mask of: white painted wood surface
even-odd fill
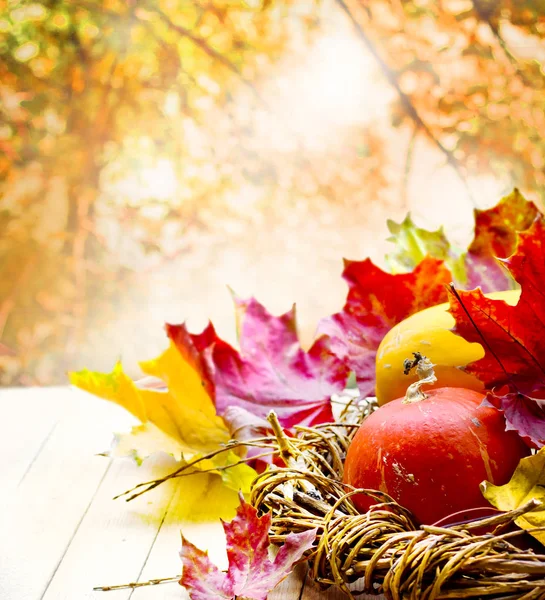
[[[208,549],[212,559],[222,568],[226,563],[223,533],[219,522],[203,523],[180,522],[173,511],[178,499],[175,480],[166,484],[130,503],[112,499],[115,495],[173,468],[168,458],[145,462],[140,468],[130,459],[111,459],[98,455],[109,448],[113,431],[127,431],[134,422],[133,418],[120,408],[79,391],[63,388],[0,389],[0,412],[2,419],[0,448],[0,600],[187,600],[186,592],[176,583],[150,587],[106,592],[93,591],[93,587],[175,576],[180,573],[180,529],[197,546]],[[311,583],[304,584],[305,569],[301,567],[268,597],[272,600],[337,600],[345,596],[334,590],[321,592]]]

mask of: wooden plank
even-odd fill
[[[50,388],[46,390],[24,389],[0,389],[0,412],[3,416],[3,426],[0,438],[0,456],[10,458],[2,461],[0,472],[0,488],[2,492],[0,503],[6,499],[6,492],[10,492],[17,487],[23,479],[56,425],[64,407],[69,403],[69,388]],[[43,400],[38,402],[33,401],[38,393]]]
[[[178,575],[182,569],[179,557],[180,530],[199,547],[209,549],[211,559],[223,569],[227,565],[221,522],[205,523],[192,522],[186,515],[181,519],[179,509],[188,488],[177,481],[170,482],[128,504],[112,497],[140,482],[170,471],[173,465],[171,460],[164,457],[146,463],[139,469],[131,460],[119,460],[112,464],[97,453],[109,447],[113,431],[126,430],[134,421],[120,408],[67,388],[54,388],[47,390],[5,390],[0,393],[0,401],[8,418],[0,447],[11,459],[0,474],[3,508],[0,520],[0,598],[19,600],[173,600],[188,599],[187,593],[177,583],[111,592],[92,591],[95,586],[112,585]],[[306,567],[300,566],[270,596],[271,600],[339,600],[344,596],[337,590],[320,591],[310,581],[303,585]]]
[[[131,590],[104,592],[92,591],[97,586],[126,583],[137,580],[162,523],[175,491],[175,482],[170,482],[128,504],[121,499],[113,500],[114,496],[145,480],[165,474],[174,468],[174,461],[160,455],[153,461],[145,461],[144,466],[139,468],[131,459],[119,459],[114,461],[76,532],[60,564],[43,595],[41,600],[87,600],[95,597],[104,600],[125,600],[133,595]]]
[[[311,600],[318,597],[321,600],[346,600],[347,596],[337,587],[333,586],[326,590],[322,590],[315,584],[307,578],[307,580],[303,595],[299,600]],[[350,586],[352,592],[357,593],[356,597],[360,600],[385,600],[383,595],[373,596],[361,593],[362,585],[357,583]]]
[[[179,553],[181,546],[181,536],[179,532],[183,531],[185,537],[200,548],[208,551],[211,560],[221,569],[226,569],[227,563],[224,532],[219,519],[209,522],[194,522],[186,516],[180,518],[179,506],[186,500],[183,495],[186,488],[181,480],[165,519],[160,529],[137,581],[145,581],[158,578],[170,577],[181,574],[181,561],[179,557]],[[188,600],[187,591],[176,583],[162,585],[160,589],[160,598],[166,600]],[[156,587],[143,587],[134,590],[129,600],[157,600],[158,592]]]
[[[211,560],[221,569],[225,569],[227,565],[224,534],[219,520],[207,523],[193,522],[187,519],[179,520],[176,507],[183,499],[180,495],[181,486],[173,500],[169,511],[155,541],[138,581],[144,581],[176,575],[181,572],[181,563],[178,555],[180,548],[180,528],[188,539],[202,549],[208,550]],[[156,586],[137,588],[129,598],[133,600],[155,600],[159,597],[163,600],[185,600],[189,598],[187,592],[176,583],[161,585],[160,594]],[[269,596],[270,600],[298,600],[303,583],[301,575],[305,573],[305,568],[302,564],[296,572],[284,581]]]
[[[308,584],[306,577],[307,567],[304,563],[296,567],[294,571],[269,594],[269,600],[301,600]],[[319,594],[312,596],[318,600],[322,600],[322,595],[318,593]]]
[[[269,600],[346,600],[347,596],[337,587],[330,587],[324,590],[312,581],[308,575],[308,571],[307,566],[303,564],[298,566],[292,574],[274,590],[269,596]],[[372,596],[360,593],[364,586],[360,583],[357,583],[351,586],[351,590],[357,593],[358,600],[385,600],[383,596]]]
[[[98,402],[87,395],[67,389],[52,392],[32,389],[21,392],[3,391],[3,402],[10,404],[12,398],[17,401],[16,420],[4,423],[3,434],[15,444],[28,420],[21,415],[41,414],[43,406],[48,405],[53,414],[56,409],[59,422],[31,462],[17,488],[7,495],[0,518],[0,598],[23,600],[40,600],[56,570],[109,468],[109,460],[95,454],[109,447],[113,423],[118,423],[120,414],[113,405]],[[51,393],[65,398],[57,403]]]
[[[159,532],[140,576],[136,581],[142,581],[170,577],[180,573],[181,566],[178,554],[180,547],[180,528],[186,537],[201,548],[208,550],[211,559],[220,569],[226,569],[227,563],[223,532],[219,522],[211,523],[195,523],[177,520],[175,506],[181,499],[178,492],[174,498],[171,507]],[[306,580],[307,565],[299,565],[291,575],[269,594],[269,600],[340,600],[347,597],[337,588],[321,590],[309,580]],[[138,588],[129,596],[130,600],[155,600],[159,597],[163,600],[187,600],[190,596],[176,583],[161,585],[159,594],[157,586]],[[377,597],[358,596],[364,600]]]

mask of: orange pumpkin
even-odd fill
[[[478,486],[485,479],[499,486],[508,482],[520,459],[528,455],[530,451],[514,431],[505,431],[505,421],[502,414],[493,407],[480,406],[484,396],[477,391],[461,388],[444,387],[430,390],[423,399],[408,401],[403,398],[395,400],[381,407],[364,421],[353,439],[345,461],[344,482],[356,487],[379,490],[387,493],[403,506],[410,509],[419,523],[431,524],[455,512],[488,505]],[[352,498],[359,511],[365,512],[378,501],[359,493]]]

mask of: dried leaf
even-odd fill
[[[411,273],[390,274],[382,270],[367,259],[360,262],[346,261],[343,276],[349,285],[349,291],[345,305],[342,311],[321,321],[317,331],[322,337],[318,339],[311,352],[323,347],[333,353],[348,365],[355,373],[361,394],[365,397],[373,394],[375,383],[375,363],[376,351],[384,335],[395,325],[415,312],[445,301],[447,297],[445,286],[451,281],[450,273],[441,260],[426,257]]]
[[[418,227],[408,213],[406,217],[400,224],[388,219],[387,224],[389,230],[392,235],[388,240],[395,244],[395,250],[385,255],[386,262],[391,272],[396,273],[410,272],[427,256],[447,261],[451,256],[456,259],[456,254],[446,236],[442,227],[434,232]]]
[[[270,431],[270,425],[267,420],[257,417],[253,414],[243,408],[236,406],[229,406],[225,412],[223,418],[230,432],[231,437],[239,441],[246,441],[262,437],[268,435]]]
[[[172,503],[169,509],[174,522],[189,521],[200,523],[214,519],[229,519],[235,515],[239,504],[239,492],[228,487],[220,476],[212,473],[203,473],[197,472],[188,477],[180,478],[176,488],[179,501]]]
[[[241,442],[253,440],[269,435],[271,431],[270,423],[265,419],[259,417],[238,406],[229,406],[224,414],[223,418],[230,432],[232,438]],[[259,471],[266,467],[269,463],[273,462],[274,453],[267,451],[260,447],[249,447],[247,450],[247,457],[255,460],[251,464]],[[269,454],[265,456],[261,455]]]
[[[395,245],[395,250],[386,256],[387,264],[393,272],[406,272],[412,269],[427,255],[443,260],[451,272],[455,283],[465,289],[470,289],[480,286],[485,293],[516,288],[515,281],[496,258],[507,258],[516,248],[517,233],[529,228],[539,211],[532,202],[526,200],[516,188],[512,193],[505,197],[493,208],[474,211],[475,225],[474,238],[465,252],[460,248],[452,246],[441,228],[435,231],[429,231],[416,226],[409,215],[399,224],[388,220],[389,231],[393,234],[390,239]]]
[[[520,234],[517,250],[510,258],[502,261],[521,287],[521,295],[517,306],[510,306],[503,301],[486,298],[480,290],[466,292],[451,291],[450,310],[456,321],[454,331],[469,341],[481,343],[485,350],[484,358],[467,366],[466,370],[480,379],[488,390],[487,401],[505,413],[508,429],[514,429],[533,446],[540,447],[545,443],[545,342],[545,304],[542,283],[545,279],[545,223],[542,216],[534,222],[530,229]]]
[[[545,449],[541,449],[537,454],[522,459],[509,482],[502,486],[497,486],[486,481],[481,484],[481,489],[485,497],[492,505],[501,510],[508,511],[516,509],[533,499],[540,501],[542,505],[536,509],[521,516],[515,522],[523,529],[528,530],[539,527],[545,527]],[[545,544],[545,531],[529,532],[542,543]]]
[[[229,595],[229,591],[224,590],[226,575],[219,570],[208,558],[208,553],[199,549],[186,539],[182,533],[182,549],[180,554],[183,565],[183,573],[179,583],[186,588],[192,600],[207,600],[226,599],[233,598],[233,594]]]
[[[147,422],[133,427],[129,433],[116,434],[115,441],[110,455],[117,457],[132,456],[139,465],[147,458],[157,453],[162,452],[171,455],[178,461],[183,459],[183,448],[179,441],[165,433],[151,422]]]
[[[221,418],[216,415],[215,407],[202,385],[199,375],[172,345],[156,359],[141,363],[142,370],[147,374],[160,379],[167,385],[168,391],[161,391],[138,387],[123,371],[119,362],[110,374],[93,373],[85,370],[70,376],[71,383],[89,392],[120,405],[129,411],[143,423],[150,422],[179,443],[186,459],[200,452],[207,453],[229,440],[229,434]]]
[[[132,433],[119,436],[117,454],[130,454],[140,461],[156,451],[170,452],[176,459],[188,461],[218,449],[230,439],[228,430],[222,419],[217,415],[213,402],[202,384],[200,375],[173,344],[156,359],[141,363],[142,371],[153,378],[151,381],[161,380],[167,387],[163,390],[148,382],[146,387],[137,385],[123,371],[119,362],[110,374],[95,373],[86,371],[71,374],[70,379],[72,384],[93,394],[121,405],[141,421],[143,425],[133,428]],[[255,473],[249,466],[243,464],[220,472],[225,483],[236,490],[247,491]],[[204,470],[232,464],[240,459],[233,451],[219,455],[213,459],[199,463],[199,468]]]
[[[465,257],[465,279],[459,282],[469,289],[480,286],[484,292],[489,292],[516,288],[515,283],[513,279],[496,258],[502,259],[508,257],[515,251],[517,240],[517,232],[523,232],[529,228],[539,213],[535,205],[531,202],[526,200],[516,188],[511,194],[505,197],[493,208],[486,210],[475,210],[475,235]]]
[[[205,389],[210,397],[214,398],[214,387],[212,375],[208,365],[204,357],[205,350],[215,343],[219,339],[212,324],[210,322],[205,329],[199,334],[193,334],[189,332],[184,324],[174,326],[167,323],[165,327],[168,336],[175,345],[182,356],[195,370],[199,375],[201,379],[201,384]]]
[[[266,600],[268,593],[290,573],[295,563],[299,561],[307,550],[311,548],[316,536],[316,530],[295,534],[290,534],[272,562],[269,558],[269,543],[268,534],[271,522],[271,514],[266,514],[258,518],[257,510],[242,499],[235,518],[229,523],[223,523],[227,543],[228,565],[227,573],[222,573],[210,562],[207,553],[197,548],[182,536],[182,544],[181,556],[183,564],[183,573],[180,582],[187,589],[192,600],[215,600],[219,598],[230,599],[242,597],[254,600]]]
[[[477,256],[495,256],[501,258],[505,258],[509,256],[515,251],[517,243],[517,232],[522,232],[529,229],[539,214],[537,207],[530,201],[526,200],[516,187],[513,192],[501,199],[497,205],[489,209],[483,210],[475,209],[475,232],[474,239],[469,247],[468,252]]]
[[[255,426],[260,427],[263,420],[271,410],[275,411],[282,425],[288,428],[298,424],[311,425],[332,420],[330,397],[344,388],[349,372],[346,366],[328,350],[317,345],[308,353],[301,349],[297,334],[294,309],[278,317],[272,316],[255,300],[241,300],[235,298],[238,325],[240,352],[227,343],[216,337],[215,342],[202,350],[201,357],[205,360],[213,381],[216,408],[219,415],[225,415],[230,407],[237,407],[256,417]],[[170,336],[179,344],[182,338],[177,335],[177,326],[170,326],[168,330]]]

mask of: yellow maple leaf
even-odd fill
[[[178,461],[186,459],[191,459],[196,454],[191,451],[187,452],[187,446],[174,437],[169,436],[151,422],[146,422],[133,427],[129,433],[118,433],[115,437],[115,442],[109,454],[115,457],[119,457],[132,456],[137,463],[141,464],[146,458],[160,452],[168,454],[172,456]]]
[[[162,451],[170,454],[178,460],[190,461],[222,447],[231,438],[223,420],[216,413],[215,407],[203,384],[198,372],[188,363],[172,343],[168,349],[155,359],[140,363],[142,371],[146,374],[160,379],[168,386],[165,391],[140,387],[124,373],[121,364],[117,363],[111,373],[98,373],[85,370],[70,374],[70,382],[81,389],[122,406],[140,420],[142,424],[133,428],[130,434],[121,434],[118,438],[115,454],[120,455],[132,455],[138,462],[156,452]],[[246,464],[240,464],[235,467],[220,471],[224,483],[230,488],[247,492],[250,483],[257,473]],[[223,467],[236,462],[240,459],[232,450],[198,463],[197,469],[206,470]]]
[[[178,484],[176,501],[172,503],[170,517],[177,522],[188,521],[201,522],[211,515],[225,519],[230,518],[235,512],[240,502],[238,493],[232,489],[228,488],[218,475],[207,473],[198,473],[184,479]]]
[[[533,499],[537,500],[543,503],[538,508],[519,517],[515,522],[521,529],[529,530],[540,527],[545,527],[545,448],[542,448],[539,452],[521,460],[510,481],[506,485],[498,486],[486,481],[481,484],[481,489],[485,497],[492,505],[501,510],[508,511],[516,509]],[[545,544],[545,531],[528,531],[543,544]]]

